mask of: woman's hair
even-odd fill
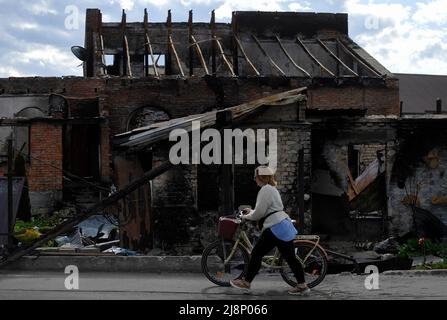
[[[272,185],[270,186],[276,187],[277,185],[277,181],[276,181],[274,173],[272,169],[266,166],[261,166],[255,169],[255,178],[257,177],[262,183]]]

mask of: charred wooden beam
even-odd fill
[[[285,72],[279,67],[266,51],[262,46],[260,42],[255,35],[252,35],[252,37],[259,48],[263,54],[275,68],[275,69],[279,71],[281,75],[286,76]]]
[[[232,48],[233,60],[233,72],[235,75],[239,75],[239,64],[238,47],[233,38]],[[237,22],[237,17],[235,12],[233,12],[232,15],[232,30],[233,34],[237,34],[238,29]]]
[[[248,64],[250,66],[257,76],[260,76],[260,73],[248,57],[243,46],[241,42],[238,38],[236,34],[233,34],[234,38],[235,41],[237,46],[241,52],[244,58]]]
[[[203,68],[204,68],[205,72],[206,75],[210,75],[208,68],[201,49],[199,43],[198,43],[193,35],[191,35],[192,45],[195,46],[199,59]]]
[[[215,35],[214,40],[216,43],[220,52],[220,54],[224,62],[228,68],[230,72],[233,77],[237,75],[235,73],[233,67],[226,57],[222,46],[218,38]]]
[[[303,42],[299,37],[296,37],[296,39],[297,43],[301,46],[306,53],[311,59],[313,61],[323,70],[327,73],[333,77],[336,77],[334,73],[332,72],[327,68],[314,56]]]
[[[365,62],[359,57],[356,55],[348,48],[338,39],[336,39],[337,43],[338,43],[339,47],[341,47],[343,51],[353,58],[356,61],[364,68],[375,76],[381,77],[381,74]]]
[[[103,74],[106,75],[108,74],[107,69],[106,61],[105,57],[104,40],[103,36],[101,33],[99,37],[100,44],[101,60],[102,62]]]
[[[126,14],[124,8],[122,11],[121,27],[122,43],[123,58],[122,56],[123,66],[122,65],[123,72],[123,76],[127,76],[131,73],[130,68],[130,59],[129,48],[126,33],[127,19]]]
[[[131,193],[150,181],[161,175],[172,168],[174,166],[168,161],[163,163],[158,167],[147,172],[140,178],[131,183],[121,190],[113,194],[94,205],[88,208],[83,212],[59,225],[47,234],[26,247],[8,257],[6,260],[0,262],[0,268],[21,258],[22,257],[31,253],[36,249],[44,245],[49,241],[52,240],[58,236],[68,232],[78,225],[80,223],[93,215],[97,214],[109,206],[114,204],[124,198]]]
[[[292,64],[292,65],[310,78],[312,78],[311,74],[304,69],[295,62],[287,50],[286,50],[279,37],[276,35],[275,37],[281,49],[286,56]]]
[[[337,61],[338,65],[340,65],[342,66],[351,73],[357,77],[359,76],[358,73],[357,73],[348,66],[334,53],[319,39],[317,39],[317,41],[324,50],[332,57]]]
[[[183,69],[177,52],[173,41],[172,36],[169,36],[169,45],[171,48],[175,58],[179,71],[182,77],[185,77],[185,74]]]
[[[188,26],[189,36],[189,72],[190,76],[193,76],[194,74],[194,56],[193,43],[195,43],[195,40],[193,40],[193,12],[191,9],[189,12]]]
[[[166,60],[166,64],[165,66],[167,75],[171,75],[172,73],[172,48],[170,44],[170,40],[172,36],[172,17],[171,10],[168,10],[167,24],[168,36],[168,40]]]
[[[126,65],[126,70],[128,71],[124,74],[130,77],[132,77],[132,73],[130,57],[130,53],[128,40],[126,35],[125,34],[123,39],[124,43],[124,53]]]
[[[212,74],[215,75],[216,75],[217,69],[217,59],[216,61],[217,50],[216,45],[217,45],[215,41],[212,41],[211,53],[212,63]],[[210,29],[211,27],[211,36],[213,40],[216,36],[216,26],[215,11],[213,10],[211,14]]]
[[[157,65],[157,61],[155,60],[151,41],[149,35],[149,19],[147,9],[145,9],[144,21],[145,37],[145,54],[146,68],[145,72],[146,76],[149,76],[149,55],[151,58],[154,71],[154,75],[159,78],[159,74]]]

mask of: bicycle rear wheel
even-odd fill
[[[328,267],[327,259],[325,253],[319,248],[309,243],[301,242],[295,242],[295,253],[298,260],[302,263],[305,275],[305,280],[308,287],[313,288],[322,282],[326,275]],[[279,270],[284,281],[294,288],[297,284],[296,279],[291,269],[283,257],[281,256],[278,263],[282,268]],[[308,259],[303,263],[304,259],[309,255]]]
[[[225,263],[233,249],[235,242],[229,241],[217,240],[206,247],[202,255],[201,263],[202,273],[212,282],[220,286],[230,287],[230,280],[241,278],[246,274],[248,268],[249,254],[245,248],[240,243],[235,249],[234,253],[226,264]]]

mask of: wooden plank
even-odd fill
[[[359,75],[342,61],[338,56],[334,53],[319,39],[317,39],[317,41],[323,49],[327,52],[341,65],[347,70],[354,75],[358,77]]]
[[[357,56],[349,49],[338,39],[336,39],[337,42],[339,46],[340,47],[349,55],[356,61],[360,63],[362,66],[363,67],[376,76],[381,77],[381,74],[375,70],[370,66],[363,61],[362,60],[361,58]]]
[[[151,57],[153,67],[155,76],[158,77],[159,77],[159,75],[157,63],[158,59],[156,61],[154,55],[153,50],[150,39],[147,33],[146,34],[146,40],[149,53]]]
[[[261,44],[255,35],[252,35],[252,37],[255,41],[255,42],[258,46],[261,51],[268,59],[271,64],[279,71],[281,75],[286,76],[286,75],[284,72],[275,62],[268,54],[262,46]]]
[[[127,69],[126,75],[130,77],[132,77],[132,73],[130,57],[129,47],[128,40],[126,35],[124,35],[123,39],[124,45],[125,61]]]
[[[263,105],[279,105],[281,102],[290,103],[290,99],[304,93],[308,89],[304,87],[277,94],[263,98],[233,107],[227,108],[220,111],[211,111],[203,114],[193,115],[187,117],[179,118],[159,123],[143,128],[137,129],[127,133],[116,135],[113,143],[121,147],[142,148],[159,141],[168,139],[170,132],[175,129],[183,129],[190,133],[191,129],[191,121],[200,121],[202,129],[216,124],[217,114],[224,112],[231,112],[233,121],[237,120],[254,112]]]
[[[297,42],[303,49],[307,54],[320,68],[333,77],[336,77],[334,73],[332,72],[321,63],[310,51],[298,36],[296,39]]]
[[[183,77],[185,77],[185,74],[181,65],[181,63],[179,57],[175,48],[175,46],[172,39],[172,36],[169,36],[169,46],[171,47],[172,51],[174,54],[176,61],[178,67],[181,75]]]
[[[220,54],[223,60],[227,66],[232,76],[234,77],[236,76],[234,70],[233,71],[233,67],[231,64],[227,59],[225,55],[225,53],[222,46],[220,42],[216,36],[214,36],[214,40],[216,43],[220,52]]]
[[[145,37],[146,65],[146,76],[149,76],[149,69],[148,56],[149,54],[151,58],[154,71],[154,75],[159,78],[159,74],[157,65],[157,61],[155,60],[152,46],[151,41],[149,35],[149,29],[148,25],[149,21],[147,9],[145,9],[144,25],[145,33]]]
[[[296,63],[288,52],[283,45],[280,39],[276,34],[275,37],[280,47],[283,52],[287,57],[292,64],[299,70],[310,78],[312,78],[311,74],[308,72],[303,68]]]
[[[244,58],[249,65],[258,77],[259,75],[260,77],[260,73],[248,57],[246,53],[244,48],[243,48],[242,44],[238,38],[236,34],[233,34],[234,38],[239,49],[243,55]]]
[[[210,75],[209,71],[207,66],[201,49],[200,46],[193,35],[191,35],[191,39],[193,42],[193,44],[196,48],[197,53],[199,57],[199,59],[203,68],[204,68],[206,75]]]
[[[52,240],[58,236],[68,232],[77,225],[91,216],[97,214],[109,206],[119,201],[140,187],[171,169],[173,166],[168,160],[159,166],[147,172],[140,178],[131,183],[121,190],[104,199],[96,204],[88,208],[83,212],[59,225],[47,234],[26,247],[14,253],[5,260],[0,262],[0,268],[12,262],[16,261],[22,257],[31,253],[38,248],[44,245],[49,241]]]

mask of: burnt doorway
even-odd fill
[[[64,132],[64,169],[70,173],[80,177],[90,179],[94,181],[99,181],[100,177],[100,164],[99,160],[100,136],[100,127],[96,124],[74,124],[72,125],[66,125]]]

